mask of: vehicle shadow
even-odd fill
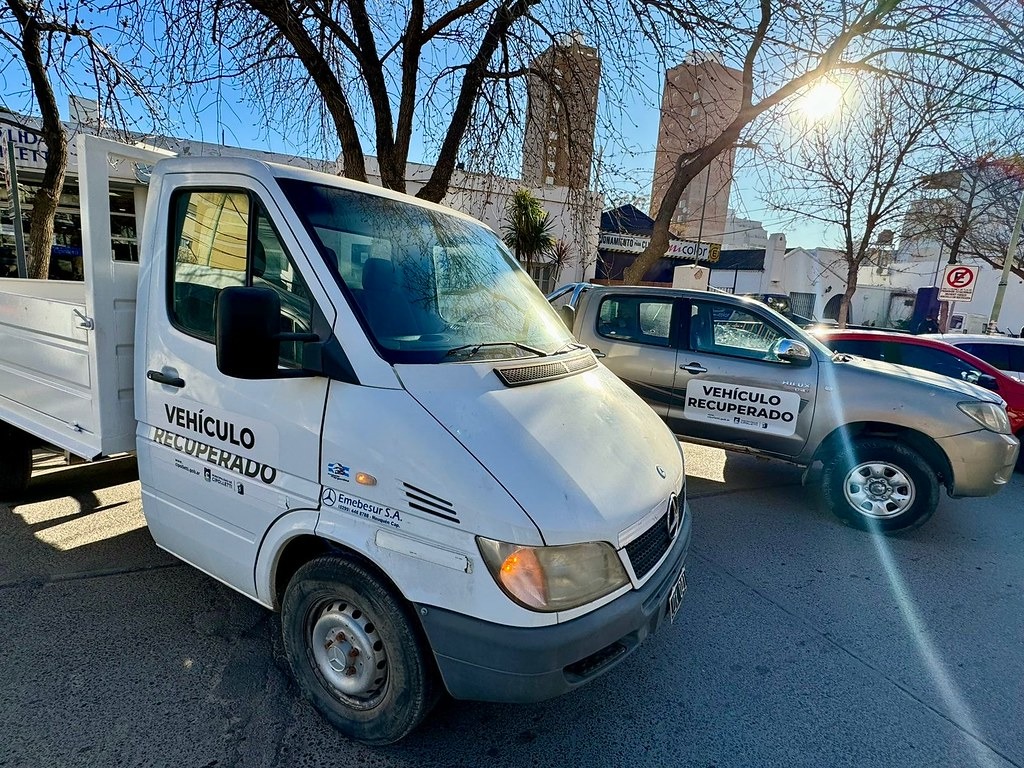
[[[66,466],[52,454],[36,452],[33,476],[27,488],[19,497],[0,504],[0,588],[98,573],[104,573],[166,565],[177,561],[156,548],[146,527],[138,492],[124,489],[125,484],[137,482],[138,474],[134,456],[99,462]]]

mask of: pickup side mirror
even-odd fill
[[[778,359],[796,366],[808,366],[811,362],[811,353],[809,347],[803,342],[791,339],[782,339],[776,343],[773,352]]]
[[[571,332],[573,332],[576,314],[574,307],[568,304],[564,304],[557,308],[557,313],[569,330]]]
[[[215,327],[217,366],[220,372],[231,377],[245,379],[265,379],[277,377],[280,346],[279,338],[281,309],[280,298],[274,290],[263,287],[228,287],[220,291],[216,300],[215,313],[216,323]]]

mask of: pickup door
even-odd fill
[[[813,352],[808,365],[798,365],[778,359],[773,350],[777,342],[793,334],[768,313],[732,301],[623,293],[602,294],[595,314],[594,347],[605,355],[603,362],[643,397],[665,419],[676,434],[714,443],[745,447],[787,457],[797,457],[806,442],[811,428],[820,364]]]

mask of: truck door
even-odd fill
[[[779,359],[773,352],[776,343],[791,336],[786,327],[755,308],[712,299],[687,299],[684,305],[674,389],[680,394],[669,415],[669,422],[678,434],[765,451],[784,456],[795,456],[800,453],[811,428],[819,365],[812,352],[810,364],[801,366]]]
[[[160,196],[167,225],[146,242],[153,248],[151,270],[143,364],[135,385],[145,393],[138,403],[138,450],[147,521],[158,544],[245,593],[255,596],[254,567],[259,541],[274,520],[289,510],[317,507],[319,446],[328,379],[318,376],[293,376],[301,358],[299,343],[284,343],[279,361],[282,379],[244,380],[227,377],[218,371],[215,344],[215,305],[219,291],[228,286],[258,285],[273,288],[281,298],[281,330],[309,333],[318,307],[328,325],[334,322],[334,311],[272,195],[257,180],[218,173],[214,185],[197,176],[193,186],[188,176],[165,176]]]
[[[673,389],[677,354],[676,350],[677,300],[672,296],[624,293],[601,296],[598,300],[592,347],[607,366],[664,418],[677,397]]]

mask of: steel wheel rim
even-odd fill
[[[318,675],[334,693],[352,707],[367,709],[377,704],[382,697],[388,683],[388,661],[383,639],[370,617],[358,607],[345,600],[331,599],[320,603],[311,611],[308,634],[313,666]]]
[[[869,461],[857,465],[848,472],[844,480],[844,493],[847,503],[860,514],[877,519],[893,518],[908,511],[914,503],[916,496],[915,484],[908,474],[899,467],[887,462]]]

